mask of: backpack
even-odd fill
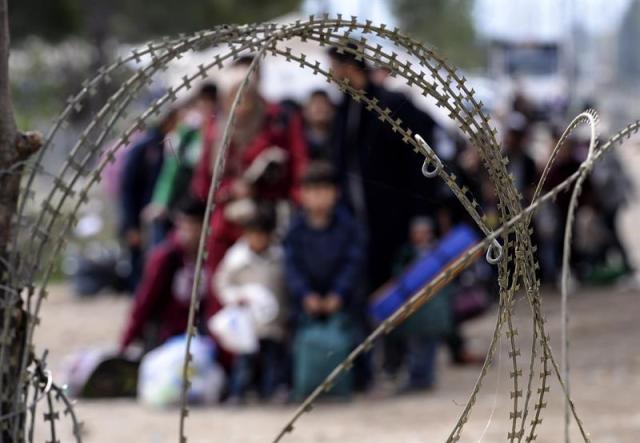
[[[346,358],[353,348],[352,330],[345,314],[339,313],[325,319],[304,319],[295,336],[293,343],[293,395],[295,401],[301,401],[314,391],[319,384]],[[350,398],[352,387],[352,375],[350,371],[345,374],[341,374],[331,389],[328,394],[334,396],[346,398]]]
[[[66,358],[64,364],[64,377],[69,393],[72,397],[93,399],[104,398],[135,397],[138,378],[138,372],[139,362],[119,355],[109,350],[95,348],[77,352]]]

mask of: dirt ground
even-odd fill
[[[640,291],[603,289],[578,292],[571,300],[571,350],[572,388],[577,409],[594,442],[614,443],[634,443],[640,441],[640,309]],[[382,389],[347,404],[321,404],[300,419],[293,434],[284,441],[297,442],[350,442],[403,443],[444,441],[462,409],[478,374],[477,368],[450,367],[446,350],[442,349],[439,358],[438,386],[435,391],[419,395],[396,397]],[[51,288],[51,296],[44,308],[44,321],[37,335],[37,349],[50,349],[50,362],[55,374],[65,355],[88,346],[110,345],[116,342],[126,314],[128,299],[106,295],[92,299],[79,300],[72,297],[64,285]],[[85,441],[92,443],[126,441],[157,443],[177,441],[178,414],[177,410],[153,410],[131,401],[81,401],[77,404],[77,410],[86,427]],[[266,442],[271,440],[293,411],[294,407],[253,405],[241,408],[210,407],[192,410],[187,422],[189,442]],[[506,441],[509,423],[510,364],[507,358],[506,340],[502,340],[500,356],[490,372],[461,440],[467,442]],[[563,428],[562,396],[559,385],[553,382],[537,442],[561,442]],[[495,319],[493,312],[485,317],[468,325],[465,330],[472,348],[480,352],[487,348]],[[522,356],[520,367],[527,369],[531,327],[528,307],[521,300],[516,307]],[[547,326],[559,359],[559,297],[555,294],[547,294],[544,306],[548,321]],[[66,441],[70,441],[68,426],[60,426]],[[581,441],[573,424],[574,441]]]
[[[608,443],[640,443],[640,290],[636,283],[635,289],[618,287],[575,291],[570,300],[571,370],[571,387],[575,406],[593,442]],[[479,372],[477,368],[450,367],[445,349],[440,349],[438,385],[435,391],[419,395],[398,397],[389,394],[383,389],[347,404],[321,404],[300,419],[294,430],[284,441],[298,443],[408,443],[445,441],[464,406]],[[49,361],[55,376],[64,356],[86,347],[114,345],[122,329],[128,306],[128,299],[108,295],[86,300],[73,299],[65,285],[50,288],[51,294],[43,309],[43,321],[36,335],[36,350],[50,349]],[[77,412],[86,425],[85,441],[91,443],[129,442],[158,443],[178,441],[178,410],[150,410],[132,401],[78,401]],[[192,410],[187,421],[188,442],[259,443],[271,441],[295,409],[291,406],[283,407],[255,405],[241,408],[212,407]],[[461,438],[462,442],[505,442],[509,429],[509,414],[511,382],[506,340],[502,339],[499,355],[489,373]],[[563,442],[563,397],[557,382],[552,382],[536,442]],[[640,238],[637,234],[637,225],[640,218],[640,195],[637,191],[634,200],[622,215],[619,226],[637,268],[640,263]],[[487,349],[495,320],[495,311],[464,327],[473,351],[483,352]],[[516,306],[517,324],[522,355],[519,366],[527,374],[531,332],[530,310],[521,300]],[[545,294],[544,307],[555,356],[559,360],[559,298],[556,293]],[[640,144],[637,140],[618,150],[640,191]],[[69,427],[60,424],[61,442],[72,441]],[[571,442],[582,441],[573,422]],[[39,426],[40,437],[35,441],[45,441],[44,426]]]

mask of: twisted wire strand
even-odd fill
[[[118,119],[118,112],[112,116],[100,137],[102,138],[106,137],[110,130]],[[44,292],[40,291],[37,299],[32,318],[36,318],[39,312],[40,306],[44,296]],[[33,333],[36,323],[35,321],[29,321],[27,327],[27,343],[31,343]],[[57,207],[54,214],[59,214],[65,199],[70,193],[64,192],[58,203]],[[125,97],[121,106],[121,110],[125,108],[132,99],[134,95],[129,95]],[[31,307],[31,302],[33,293],[29,291],[27,298],[27,312],[32,312]],[[70,182],[67,189],[72,189],[81,174],[78,172]],[[23,369],[28,365],[28,353],[24,353],[20,368]],[[47,231],[51,230],[58,217],[53,216],[50,220]],[[35,256],[40,256],[46,242],[42,241]],[[47,279],[54,265],[51,259],[47,275]],[[91,154],[85,158],[89,161]],[[68,160],[63,170],[70,162]],[[41,211],[41,218],[45,211]],[[72,158],[74,153],[69,156]],[[64,175],[64,171],[60,175]],[[84,200],[81,197],[80,201]],[[19,399],[16,396],[16,401]]]
[[[395,328],[400,321],[432,297],[437,289],[454,277],[449,267],[439,274],[419,291],[396,310],[393,315],[380,324],[323,382],[302,404],[294,413],[292,417],[278,434],[274,442],[279,442],[287,433],[291,432],[296,421],[306,412],[310,411],[313,403],[322,392],[330,387],[332,382],[342,373],[349,368],[355,358],[371,347],[373,342],[380,336],[389,332]],[[579,178],[580,173],[576,172],[546,193],[542,195],[519,213],[470,249],[452,265],[453,268],[469,266],[471,258],[490,245],[495,237],[512,231],[522,220],[534,213],[539,206],[555,198],[559,193],[564,192]],[[636,121],[623,129],[612,137],[588,162],[596,162],[602,154],[616,146],[624,138],[640,131],[640,121]],[[551,354],[548,340],[543,339],[545,352],[549,352],[549,359],[553,365],[564,395],[568,395],[558,368]],[[575,420],[582,430],[582,424],[578,416],[573,402],[569,400],[570,407]],[[459,435],[452,435],[447,441],[459,441]],[[589,442],[586,432],[582,431],[583,440]],[[502,297],[500,303],[505,303]]]
[[[59,413],[55,408],[55,402],[62,402],[64,414],[70,416],[73,428],[73,433],[76,443],[81,443],[82,439],[81,432],[81,424],[78,420],[73,407],[73,403],[69,399],[65,392],[65,388],[58,385],[53,381],[52,373],[46,366],[47,350],[40,359],[34,358],[33,361],[34,366],[31,372],[29,382],[32,387],[33,393],[32,400],[18,409],[11,412],[0,417],[0,422],[5,421],[24,414],[28,411],[30,414],[30,424],[27,436],[21,436],[32,442],[34,438],[35,421],[37,406],[45,400],[48,412],[44,414],[44,420],[49,422],[50,437],[52,442],[58,441],[56,437],[57,434],[55,422],[59,419]]]
[[[252,61],[235,95],[223,132],[222,140],[216,156],[212,179],[209,187],[204,220],[209,220],[211,215],[215,208],[214,196],[220,185],[235,120],[236,110],[248,86],[255,71],[267,48],[274,41],[273,37],[261,47],[256,56]],[[198,292],[201,276],[201,271],[204,260],[205,248],[210,231],[206,223],[201,232],[198,249],[194,281],[192,286],[188,322],[188,331],[182,375],[181,407],[179,433],[179,441],[183,443],[187,441],[185,433],[185,420],[188,414],[187,399],[190,383],[188,375],[189,362],[192,358],[190,351],[191,339],[195,334],[194,325],[197,306]]]
[[[382,110],[374,100],[370,99],[361,91],[355,91],[347,82],[337,82],[343,92],[349,93],[355,99],[363,101],[367,104],[367,109],[372,110],[378,113],[382,121],[386,121],[391,124],[394,130],[402,135],[405,143],[413,144],[409,136],[411,130],[404,130],[400,125],[401,121],[390,119],[388,109]],[[515,433],[515,420],[519,417],[518,412],[518,399],[521,393],[518,387],[518,377],[521,372],[518,368],[517,363],[517,358],[520,352],[516,347],[515,338],[516,334],[513,330],[509,314],[507,317],[508,334],[510,339],[509,342],[512,348],[510,352],[510,356],[513,364],[512,377],[514,385],[513,395],[514,401],[514,409],[510,415],[513,422],[511,436],[512,440],[523,433]],[[286,48],[286,52],[282,54],[282,51],[274,50],[274,54],[281,54],[292,60],[297,62],[302,66],[313,67],[314,72],[325,76],[328,81],[337,81],[330,74],[317,67],[317,65],[311,65],[303,56],[296,56],[291,52],[290,48]],[[468,417],[464,415],[461,418],[455,431],[460,432]],[[499,280],[502,288],[506,287],[507,278]],[[433,153],[422,149],[421,152],[425,156]],[[511,284],[515,287],[517,283],[514,277]],[[468,414],[469,410],[465,410],[465,414]],[[462,200],[463,205],[466,203]]]
[[[63,235],[60,238],[55,249],[54,255],[60,251],[64,244],[63,239],[75,220],[75,215],[81,205],[85,202],[86,198],[79,200],[71,215],[68,219]],[[101,173],[107,162],[113,159],[112,154],[101,163],[99,168],[90,178],[81,194],[86,197],[88,190],[94,183],[98,181]],[[216,60],[207,67],[209,68],[219,64],[223,58],[236,58],[242,50],[255,48],[255,42],[250,42],[238,49],[233,49],[230,53],[223,57],[216,57]],[[40,305],[46,294],[45,288],[52,270],[52,263],[51,263],[45,274],[45,279],[37,300],[35,312],[38,312]],[[162,99],[143,114],[145,119],[156,110],[160,103],[168,100]],[[187,79],[182,86],[188,87],[188,82],[199,76],[204,76],[201,68],[196,75],[195,73],[192,79]],[[135,124],[124,137],[128,137],[136,126]],[[113,150],[121,147],[123,143],[119,143]],[[170,91],[165,98],[173,96]],[[30,330],[30,334],[33,334],[33,326]],[[140,122],[141,118],[136,121]]]
[[[67,219],[66,225],[54,249],[53,257],[61,250],[64,245],[64,238],[76,220],[75,215],[78,211],[81,205],[86,202],[89,188],[99,180],[101,172],[108,161],[112,161],[113,157],[112,153],[123,145],[123,139],[107,157],[106,161],[102,163],[100,168],[94,172],[81,193],[82,198],[80,198],[71,214]],[[165,96],[143,113],[144,119],[138,118],[134,124],[123,138],[126,140],[139,126],[141,120],[144,120],[157,111],[161,105],[169,101],[176,95],[171,90]],[[36,317],[39,311],[41,303],[46,296],[46,284],[51,274],[54,265],[51,260],[46,271],[44,281],[38,294],[34,311],[32,317]],[[31,323],[29,330],[29,341],[30,343],[35,323]],[[235,50],[223,58],[236,57],[239,53]],[[200,70],[194,75],[192,80],[199,76],[204,76]],[[209,65],[212,66],[218,64],[222,58],[216,58],[216,61]],[[242,49],[252,48],[254,44],[250,42]],[[53,216],[58,217],[60,211],[56,211]],[[65,192],[62,197],[66,197],[69,194]],[[88,162],[89,156],[87,156],[84,162]],[[182,86],[188,86],[187,81]],[[97,149],[100,145],[93,145]],[[23,364],[26,365],[26,358]]]
[[[108,115],[104,109],[98,113],[98,117],[92,121],[88,128],[83,134],[83,135],[70,154],[69,159],[73,158],[74,154],[78,151],[83,142],[87,141],[90,130],[99,123],[101,117]],[[29,315],[29,320],[27,323],[27,338],[26,342],[30,347],[32,332],[36,322],[31,320],[37,316],[40,300],[39,298],[35,311],[36,311],[34,316]],[[20,373],[23,373],[24,369],[27,366],[29,353],[24,352],[20,364]],[[27,311],[30,315],[32,313],[31,306],[31,298],[33,294],[33,291],[29,291],[27,297]],[[68,160],[59,175],[59,177],[63,177],[70,162]],[[51,191],[48,200],[51,200],[54,192],[58,189],[60,181]],[[39,257],[45,242],[43,240],[35,256]],[[57,215],[65,198],[62,198],[57,209],[55,210],[54,215]],[[74,185],[66,186],[64,196],[68,195],[69,192],[73,186]],[[115,99],[111,99],[108,104],[117,103],[119,98],[117,94]],[[38,222],[42,221],[44,214],[48,211],[41,211]],[[125,103],[121,108],[122,110],[131,99],[130,95],[127,100],[125,96]],[[20,397],[16,395],[15,400],[14,408],[16,408]],[[33,266],[30,279],[32,279],[37,267]],[[125,84],[120,91],[127,90],[129,83],[125,83]],[[118,113],[116,115],[111,121],[111,125],[115,124]],[[49,229],[50,229],[56,217],[52,217]],[[104,137],[108,132],[108,127],[104,132]],[[34,248],[28,246],[27,250],[33,250]],[[14,241],[17,241],[17,235],[14,236]],[[14,430],[14,437],[17,430],[17,426]],[[36,167],[34,171],[39,168],[37,168],[38,163],[36,161]],[[18,279],[18,273],[13,277]],[[30,238],[35,240],[35,235]],[[5,328],[9,325],[5,322]],[[75,179],[71,182],[75,184]],[[44,143],[47,146],[48,141]],[[40,152],[43,154],[44,149]],[[2,350],[4,352],[4,346]]]
[[[197,40],[186,42],[180,40],[177,44],[180,50],[171,47],[163,57],[153,57],[153,63],[146,67],[138,70],[123,86],[116,95],[120,96],[134,92],[135,80],[151,81],[152,74],[160,69],[164,69],[164,65],[171,60],[181,57],[181,53],[196,45],[202,44],[203,41],[211,40],[214,33],[200,33]],[[73,180],[73,185],[78,177],[86,175],[86,170],[91,156],[101,148],[101,144],[106,133],[99,137],[98,141],[89,145],[89,154],[78,164],[72,152],[64,168],[71,166],[75,173]],[[112,98],[96,116],[77,145],[75,151],[87,143],[89,130],[92,126],[97,126],[96,122],[104,117],[117,102]],[[158,101],[151,107],[152,113],[158,113],[162,105],[168,101],[172,102],[176,100],[175,91],[170,88],[168,94],[171,100],[163,99]],[[54,186],[52,192],[63,191],[62,199],[66,198],[73,186],[59,181]],[[185,79],[185,86],[190,87],[190,82],[199,76],[206,77],[206,69],[200,64],[198,74],[189,79]],[[51,213],[53,219],[58,217],[60,208],[63,201],[61,201],[57,208],[45,207],[45,212]],[[150,116],[149,109],[143,115],[136,120],[137,127],[142,128],[146,119]],[[216,64],[221,63],[224,58],[237,55],[235,50],[224,57],[216,57]],[[28,280],[32,278],[37,267],[35,265],[26,267],[32,271]],[[116,115],[124,115],[124,105],[117,110]],[[133,131],[127,131],[123,138],[127,141]],[[49,240],[45,233],[42,244]],[[41,230],[38,226],[42,218],[36,224],[36,230]],[[108,161],[113,161],[112,152]],[[236,30],[230,35],[237,35]],[[59,176],[66,175],[62,171]],[[33,254],[37,258],[41,254]],[[226,36],[227,40],[234,38]],[[85,199],[87,194],[81,194]]]
[[[535,416],[531,423],[531,426],[527,441],[532,441],[535,437],[534,433],[536,428],[542,421],[541,415],[544,404],[544,395],[550,390],[547,385],[548,369],[548,355],[541,340],[538,344],[539,341],[537,324],[544,321],[541,315],[541,307],[539,304],[540,299],[534,294],[528,291],[528,298],[532,307],[533,324],[531,353],[527,386],[527,391],[520,430],[522,433],[519,441],[524,435],[524,429],[528,412],[528,407],[532,392],[531,388],[534,374],[535,374],[535,363],[537,355],[537,347],[540,346],[543,352],[542,363],[542,371],[539,378],[540,382],[540,386],[538,389],[538,398],[535,408]],[[566,141],[569,136],[580,123],[589,123],[588,116],[581,114],[572,120],[559,139],[552,151],[534,192],[533,200],[537,199],[544,186],[549,173],[561,148],[563,148]],[[531,215],[528,219],[528,225],[531,221]],[[570,411],[567,407],[567,415]]]
[[[39,308],[39,303],[42,299],[43,298],[42,296],[44,293],[44,291],[41,291],[38,299],[38,303],[36,305],[36,313]],[[92,184],[92,180],[90,180],[89,184]],[[59,245],[62,245],[62,242],[59,242]],[[62,196],[66,195],[66,193]],[[86,192],[84,195],[86,196]],[[93,176],[96,177],[96,175]],[[58,214],[53,214],[56,215]],[[31,295],[31,290],[30,293]]]
[[[457,186],[455,176],[438,167],[438,174],[453,191],[485,235],[485,239],[474,250],[474,254],[486,248],[488,254],[500,235],[504,254],[498,259],[500,295],[500,307],[492,342],[481,372],[467,405],[448,441],[458,440],[495,352],[496,340],[505,324],[511,354],[514,404],[511,412],[512,430],[508,437],[510,441],[523,439],[529,399],[537,330],[538,342],[543,354],[542,380],[534,419],[527,440],[533,440],[547,389],[546,379],[549,374],[546,364],[550,361],[559,380],[569,407],[586,441],[587,439],[564,382],[569,380],[561,376],[550,349],[541,312],[538,281],[535,275],[536,263],[533,257],[529,228],[530,217],[537,207],[565,190],[583,176],[580,171],[546,194],[534,200],[530,206],[522,210],[519,194],[513,185],[513,180],[506,172],[507,161],[502,155],[487,117],[481,110],[482,104],[475,100],[474,91],[467,88],[465,80],[438,55],[398,32],[397,28],[390,32],[384,25],[375,26],[369,21],[360,24],[355,17],[345,21],[339,14],[335,19],[311,17],[307,20],[280,26],[268,24],[226,27],[172,40],[166,40],[155,47],[150,43],[147,52],[155,59],[151,66],[162,68],[169,61],[156,57],[154,48],[164,49],[167,60],[172,60],[183,52],[199,45],[229,44],[232,48],[227,52],[233,57],[247,49],[273,52],[327,77],[327,72],[317,72],[318,63],[312,65],[302,56],[294,56],[288,47],[286,51],[278,50],[274,43],[294,37],[315,40],[322,45],[328,43],[372,61],[385,63],[394,74],[400,74],[409,85],[416,84],[422,89],[423,95],[430,95],[449,111],[451,117],[477,148],[498,196],[501,228],[493,232],[489,231],[479,211],[479,206],[465,188]],[[525,286],[525,295],[533,311],[534,336],[527,394],[520,412],[518,404],[522,394],[517,380],[521,375],[517,361],[519,351],[515,339],[517,332],[513,327],[511,320],[513,301],[521,281]],[[388,54],[379,47],[373,48],[363,36],[361,49],[355,50],[348,46],[352,32],[359,29],[365,33],[373,33],[390,41],[418,58],[420,62],[432,75],[435,83],[429,83],[422,71],[416,71],[409,62],[400,64],[395,53]],[[403,141],[411,146],[433,164],[440,160],[413,139],[411,129],[403,129],[401,121],[391,119],[389,109],[382,109],[372,97],[367,103],[369,110],[375,112],[396,131],[403,135]],[[56,239],[55,253],[60,251],[77,212],[87,198],[87,192],[99,179],[106,162],[101,162],[84,187],[60,238]],[[589,168],[604,152],[638,129],[637,121],[612,137],[587,163]],[[112,99],[91,125],[91,129],[98,128],[109,112],[116,114],[106,125],[118,118],[126,106],[116,107],[116,99]],[[432,296],[427,291],[423,297],[413,296],[394,318],[399,322]],[[80,174],[76,174],[70,185],[58,183],[53,188],[62,192],[57,210],[50,211],[51,224],[58,219],[62,201],[68,197]],[[50,147],[54,135],[79,103],[79,99],[70,102],[50,131],[45,145]],[[371,346],[376,337],[393,329],[398,323],[389,322],[376,334],[372,333],[349,357]],[[164,104],[174,101],[175,91],[171,88],[166,99],[158,102],[139,117],[136,121],[140,124]],[[88,147],[88,154],[80,163],[80,167],[74,167],[75,159],[70,155],[71,170],[82,171],[93,153],[99,151],[101,142],[93,142]],[[94,87],[108,77],[107,71],[123,65],[122,59],[111,65],[86,84]],[[37,318],[41,301],[46,294],[46,287],[51,267],[45,273],[46,278],[39,291],[32,319]],[[30,175],[20,205],[20,221],[33,179],[39,170],[39,162]],[[356,91],[345,82],[338,82],[339,87],[356,98],[367,99],[363,91]],[[289,424],[291,428],[296,419],[310,408],[315,398],[311,398]],[[199,71],[195,76],[186,77],[180,88],[188,89],[192,80],[201,74]],[[86,146],[91,130],[87,130],[76,146]],[[346,366],[336,368],[334,378],[353,363],[348,357]],[[35,321],[31,321],[27,340],[31,343]],[[185,409],[181,414],[181,441],[186,437],[182,434]],[[193,317],[190,317],[188,341],[193,331]],[[85,87],[77,97],[89,94],[89,88]],[[28,285],[27,297],[33,296],[33,287]],[[542,183],[538,183],[535,196],[540,195]],[[209,67],[220,65],[220,56]],[[450,271],[441,282],[454,276]],[[470,110],[464,107],[464,101],[471,103]],[[150,76],[140,76],[141,80],[151,80]],[[40,244],[50,240],[46,234]],[[42,259],[39,252],[33,260]],[[337,30],[347,28],[340,35]],[[202,75],[207,71],[201,65]],[[331,74],[329,80],[336,82]],[[189,383],[185,376],[185,387]]]
[[[40,304],[47,292],[43,289],[46,287],[46,283],[50,274],[51,266],[50,266],[46,274],[45,281],[43,284],[37,300],[35,312],[37,313],[39,309]],[[72,221],[67,226],[64,233],[61,237],[56,248],[56,252],[62,247],[63,243],[63,238],[66,234],[72,222],[78,207],[84,202],[85,198],[80,201],[76,209],[70,218]],[[28,342],[31,343],[31,337],[35,324],[33,323],[29,329],[29,337]],[[94,180],[91,180],[88,186],[92,185],[94,181],[96,181],[100,174],[94,174],[93,177]],[[23,365],[26,365],[26,356],[25,356]],[[84,195],[86,198],[86,192]]]
[[[565,226],[563,245],[563,253],[561,277],[561,358],[563,378],[567,388],[567,392],[570,393],[569,364],[569,343],[568,324],[569,320],[568,307],[568,284],[570,267],[571,245],[575,215],[578,205],[578,199],[582,190],[585,179],[588,177],[592,169],[593,163],[589,162],[585,162],[583,167],[581,166],[580,170],[581,174],[575,184],[571,196]],[[596,127],[597,123],[597,116],[592,112],[584,112],[581,116],[589,121],[590,133],[587,161],[592,157],[597,147]],[[565,400],[565,422],[564,433],[565,443],[569,443],[570,439],[570,407],[568,397]]]

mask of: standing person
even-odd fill
[[[603,156],[602,160],[596,164],[590,177],[593,190],[595,203],[603,222],[609,233],[609,245],[619,254],[622,267],[622,273],[632,275],[635,271],[627,253],[626,248],[619,235],[617,227],[620,212],[628,203],[630,198],[634,193],[633,183],[628,176],[618,156],[616,151],[612,151]]]
[[[205,122],[212,118],[217,111],[218,103],[217,85],[207,82],[202,84],[196,96],[192,101],[192,105],[185,110],[175,132],[175,141],[168,147],[158,179],[155,185],[151,202],[145,211],[145,216],[152,221],[154,229],[154,244],[161,242],[170,228],[169,214],[175,209],[178,202],[188,194],[193,172],[201,155],[203,143],[202,133]]]
[[[484,356],[474,354],[468,350],[467,342],[462,330],[462,320],[457,319],[453,311],[451,329],[445,337],[446,343],[450,353],[451,361],[454,365],[475,365],[484,363]],[[453,196],[443,197],[442,203],[436,211],[436,218],[438,237],[443,238],[460,222],[461,216],[460,206]],[[476,263],[462,273],[460,277],[450,284],[449,288],[455,293],[454,297],[461,297],[461,291],[466,291],[471,285],[466,284],[462,286],[461,282],[462,276],[466,280],[478,285],[477,290],[482,291],[482,284],[487,282],[484,280],[494,280],[494,278],[489,277],[493,270],[480,264]],[[483,274],[485,278],[478,278]],[[489,275],[484,275],[488,270]]]
[[[328,160],[330,156],[331,133],[335,110],[334,106],[329,96],[325,90],[318,89],[312,92],[304,106],[303,112],[305,127],[305,135],[308,146],[310,159],[318,160]]]
[[[356,319],[353,314],[356,307],[359,282],[365,258],[365,248],[360,226],[348,211],[338,205],[339,195],[336,176],[331,165],[325,162],[315,162],[310,164],[302,180],[301,200],[302,213],[293,221],[284,243],[286,280],[291,294],[296,328],[293,352],[294,367],[293,372],[295,398],[303,399],[353,347],[353,336],[351,332]],[[339,393],[346,396],[351,392],[351,383],[347,378],[340,382]]]
[[[366,109],[366,105],[345,94],[337,108],[334,131],[333,161],[337,168],[345,194],[345,199],[358,219],[368,229],[368,239],[371,246],[367,273],[369,290],[376,289],[390,278],[393,256],[400,246],[406,242],[409,220],[416,215],[429,213],[432,208],[435,182],[425,179],[421,174],[423,157],[412,152],[411,147],[405,144],[399,134],[393,131],[389,123],[380,121],[377,114]],[[369,69],[363,60],[333,48],[329,51],[332,73],[337,80],[347,80],[354,89],[365,91],[368,98],[377,99],[380,106],[391,110],[390,118],[402,120],[403,126],[419,134],[429,142],[433,141],[434,122],[429,116],[420,111],[402,94],[389,91],[371,81]]]
[[[431,389],[435,385],[436,374],[435,376],[437,350],[439,342],[438,337],[415,335],[411,334],[406,337],[405,345],[409,378],[407,384],[401,388],[401,393],[418,391]],[[431,220],[425,217],[416,217],[411,221],[410,228],[409,242],[398,252],[394,271],[398,277],[418,260],[433,250],[435,242],[434,226]],[[429,305],[420,309],[430,309]]]
[[[121,174],[119,192],[121,212],[121,233],[130,255],[131,268],[129,282],[129,289],[134,292],[140,279],[143,266],[144,243],[143,238],[142,214],[143,210],[150,202],[155,185],[163,163],[166,137],[175,129],[178,119],[178,111],[174,108],[164,116],[158,125],[151,128],[132,146],[125,159],[124,167]]]
[[[547,284],[556,285],[559,281],[561,266],[565,223],[571,197],[571,192],[559,193],[553,201],[541,206],[534,217],[534,221],[538,236],[539,253],[542,275],[542,281]],[[579,169],[581,163],[579,158],[577,142],[574,135],[565,141],[565,145],[558,151],[551,169],[543,186],[543,191],[547,192],[563,182]],[[562,128],[552,128],[552,142],[549,146],[549,155],[562,135]],[[589,181],[586,180],[582,196],[590,194]]]
[[[220,185],[215,195],[216,206],[210,221],[211,232],[208,243],[207,267],[212,274],[226,252],[241,235],[241,229],[227,210],[230,204],[248,198],[276,203],[280,201],[298,201],[299,181],[306,162],[306,148],[300,116],[285,113],[280,106],[266,102],[259,94],[256,84],[252,82],[245,91],[242,99],[236,108],[235,121]],[[227,80],[230,85],[223,93],[221,114],[210,120],[205,127],[203,152],[192,179],[192,190],[197,199],[206,200],[213,177],[213,169],[217,154],[221,146],[223,131],[237,91],[246,71],[242,68],[234,68],[236,72],[229,72]],[[217,307],[212,302],[210,315],[214,313]]]
[[[285,239],[286,277],[297,314],[317,315],[328,314],[349,308],[358,289],[358,281],[365,256],[364,243],[359,225],[349,212],[338,204],[339,194],[336,175],[330,164],[317,161],[310,164],[302,180],[301,204],[303,212],[294,219]]]
[[[509,172],[514,178],[514,183],[516,188],[523,196],[525,205],[529,204],[533,196],[538,177],[538,173],[536,163],[528,152],[527,146],[529,131],[529,123],[526,117],[522,114],[518,112],[512,112],[507,119],[506,132],[504,140],[505,152],[509,160],[507,167]]]
[[[198,200],[187,198],[181,204],[175,222],[175,228],[166,240],[151,251],[142,279],[135,296],[127,325],[121,339],[120,348],[123,352],[130,344],[139,339],[143,340],[147,349],[154,348],[173,336],[185,333],[187,328],[191,292],[195,274],[197,252],[202,228],[205,206]],[[200,286],[200,300],[206,300],[207,287],[205,275]]]
[[[288,305],[285,292],[283,253],[282,249],[274,240],[273,234],[276,226],[275,213],[271,205],[257,205],[255,213],[242,226],[243,233],[241,238],[227,251],[214,276],[214,286],[222,305],[242,305],[247,306],[256,325],[256,333],[259,343],[257,352],[248,354],[236,355],[232,362],[228,402],[232,404],[244,402],[245,396],[254,379],[258,380],[258,393],[262,399],[269,400],[278,390],[283,388],[286,381],[286,355],[285,346]],[[257,299],[255,294],[263,294]]]
[[[436,348],[430,341],[421,346],[415,339],[412,344],[398,333],[385,336],[383,345],[384,349],[384,357],[383,366],[388,375],[395,379],[409,352],[410,356],[410,385],[417,388],[430,386],[433,382],[433,370]],[[410,229],[409,242],[400,249],[396,254],[393,267],[393,277],[397,278],[409,268],[418,258],[432,250],[435,238],[433,226],[433,222],[428,217],[416,217],[411,222]],[[418,360],[419,355],[425,358]]]

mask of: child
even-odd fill
[[[263,399],[269,399],[284,383],[284,345],[287,310],[284,286],[283,254],[281,248],[273,242],[273,233],[276,226],[275,212],[271,205],[263,204],[256,207],[255,214],[243,223],[243,234],[236,244],[229,249],[220,264],[214,277],[214,289],[223,305],[235,304],[248,306],[251,312],[263,308],[262,315],[254,315],[256,331],[259,341],[259,351],[254,354],[237,355],[234,360],[231,371],[229,404],[242,402],[256,369],[260,370],[258,392]],[[262,300],[255,298],[257,292],[263,293]],[[256,291],[256,287],[264,290]]]
[[[285,240],[286,274],[288,284],[297,308],[309,317],[327,316],[348,309],[358,283],[364,259],[364,250],[361,230],[352,216],[343,208],[337,207],[338,195],[337,179],[332,167],[326,162],[313,162],[308,168],[302,179],[301,193],[302,213],[292,224]]]
[[[406,357],[409,375],[408,384],[402,388],[400,392],[409,392],[431,388],[435,380],[435,364],[438,342],[438,338],[413,336],[403,337],[393,334],[385,343],[386,369],[393,373],[398,369],[402,361]],[[432,250],[435,243],[433,224],[428,217],[415,217],[411,222],[409,230],[409,243],[402,248],[395,261],[394,270],[394,277],[398,277],[419,259]]]
[[[411,221],[409,232],[409,241],[400,251],[396,257],[393,268],[393,276],[397,277],[405,271],[407,267],[424,254],[429,252],[434,247],[435,237],[433,223],[428,217],[418,216]]]
[[[354,322],[350,312],[355,300],[355,293],[359,283],[365,255],[361,230],[352,216],[343,208],[337,207],[338,193],[336,176],[331,166],[323,161],[310,164],[301,181],[301,193],[302,213],[293,221],[285,240],[285,261],[286,277],[293,301],[297,329],[293,347],[294,397],[299,400],[309,393],[352,348],[349,324]],[[342,383],[338,383],[333,393],[348,396],[351,389],[350,379],[344,378]]]
[[[434,242],[433,224],[429,218],[425,217],[415,217],[411,222],[409,233],[409,242],[402,247],[394,259],[392,272],[393,278],[399,278],[415,260],[432,249]],[[384,354],[383,367],[385,371],[391,378],[395,378],[400,370],[405,360],[407,351],[407,346],[406,339],[397,334],[391,334],[384,337]]]
[[[305,136],[307,141],[309,154],[311,158],[317,160],[330,158],[330,148],[332,128],[332,124],[335,113],[335,108],[327,92],[322,89],[317,89],[311,93],[303,109],[303,114],[305,126]]]
[[[188,197],[180,206],[175,221],[175,227],[167,240],[152,250],[148,258],[142,280],[135,296],[134,303],[127,326],[121,340],[120,348],[123,352],[135,339],[144,339],[151,348],[158,346],[172,336],[185,333],[187,328],[190,300],[195,271],[195,264],[206,205],[197,200]],[[200,298],[203,299],[206,292],[207,280],[203,278],[200,285]],[[157,333],[150,337],[144,332],[156,323]]]

